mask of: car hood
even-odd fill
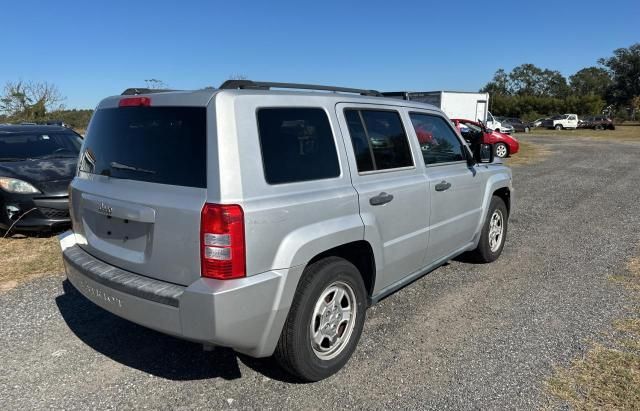
[[[17,178],[32,183],[42,183],[56,181],[69,181],[73,179],[76,170],[77,158],[31,159],[22,161],[10,162],[0,162],[0,176]]]

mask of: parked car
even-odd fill
[[[519,150],[519,144],[518,140],[510,135],[489,129],[478,122],[466,119],[450,119],[468,143],[472,144],[476,141],[481,140],[481,143],[490,144],[494,147],[495,155],[501,158],[505,158],[511,155],[516,154]]]
[[[517,132],[522,132],[527,133],[530,131],[531,125],[528,123],[523,122],[521,119],[517,118],[505,118],[504,121],[513,127],[514,131]]]
[[[544,121],[542,126],[549,129],[563,130],[561,129],[576,129],[578,126],[578,118],[577,114],[565,114],[561,115],[558,115]]]
[[[611,130],[615,130],[615,126],[612,120],[605,116],[590,116],[592,117],[587,117],[581,120],[578,127],[581,128],[589,128],[597,130],[605,130],[603,129]]]
[[[59,229],[70,224],[68,205],[68,185],[75,174],[78,155],[82,141],[81,137],[71,130],[60,126],[2,125],[0,129],[0,230],[7,230],[12,227],[16,231],[38,231]]]
[[[485,123],[487,128],[497,131],[502,132],[506,132],[506,131],[502,124],[498,118],[499,117],[494,117],[491,112],[487,112],[487,118]]]
[[[538,118],[530,123],[531,127],[534,128],[541,127],[544,121],[549,119],[547,118]]]
[[[89,300],[120,317],[162,332],[208,345],[226,346],[253,357],[275,356],[278,363],[301,380],[320,380],[342,369],[353,352],[360,337],[368,307],[463,252],[470,251],[479,262],[491,262],[498,258],[504,245],[513,192],[511,170],[500,163],[484,165],[493,160],[491,147],[481,144],[473,154],[442,111],[430,105],[384,97],[374,91],[294,84],[265,83],[240,80],[226,82],[218,89],[113,96],[100,102],[91,120],[80,155],[78,172],[70,188],[73,230],[60,238],[68,280]],[[291,88],[329,90],[333,93],[287,91]]]

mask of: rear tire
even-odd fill
[[[562,130],[563,128],[564,127],[560,124],[559,124],[554,127],[556,131],[557,130]]]
[[[274,354],[276,361],[288,372],[305,381],[317,381],[327,378],[341,369],[348,361],[357,346],[364,324],[367,305],[367,294],[361,274],[355,266],[348,261],[337,257],[328,257],[312,264],[306,268],[295,294],[294,299]]]
[[[488,211],[477,248],[470,253],[474,260],[484,263],[492,262],[499,258],[503,249],[506,239],[508,223],[508,212],[504,201],[499,197],[493,195]]]
[[[497,143],[495,147],[495,152],[496,156],[500,158],[504,158],[508,157],[508,149],[505,143]]]

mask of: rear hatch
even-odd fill
[[[80,155],[78,175],[71,185],[72,215],[77,242],[88,253],[109,264],[142,275],[177,284],[188,285],[200,277],[200,246],[199,242],[200,214],[206,197],[207,177],[207,106],[208,98],[203,98],[199,106],[176,106],[175,102],[181,99],[158,96],[129,98],[128,103],[103,102],[92,118]],[[173,106],[153,104],[159,101],[171,102]]]

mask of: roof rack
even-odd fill
[[[336,92],[352,93],[367,96],[383,97],[382,93],[375,90],[370,90],[350,88],[329,86],[307,84],[291,83],[267,82],[244,80],[226,80],[218,89],[256,89],[267,90],[273,88],[295,89],[306,90],[316,90]]]
[[[177,90],[165,89],[159,89],[139,88],[128,88],[121,93],[121,95],[129,95],[150,94],[164,92],[175,91]]]

